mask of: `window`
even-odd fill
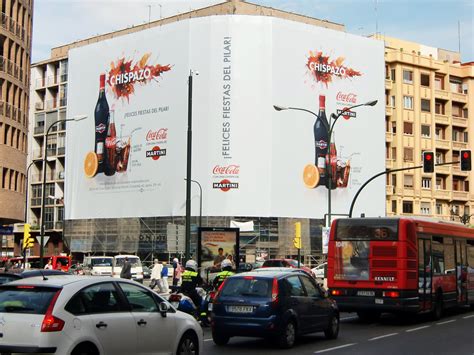
[[[413,82],[413,72],[409,70],[403,70],[403,82],[407,84],[412,84]]]
[[[46,312],[50,304],[58,289],[50,287],[26,287],[28,288],[6,287],[0,291],[0,312],[5,313],[16,313],[27,314],[44,315]]]
[[[429,74],[421,73],[420,76],[420,82],[421,86],[424,86],[429,87],[430,85],[430,76]]]
[[[288,290],[290,296],[305,296],[302,284],[298,276],[291,276],[286,279],[286,283],[285,283]]]
[[[421,202],[420,210],[421,214],[428,215],[432,214],[431,213],[431,204],[428,202]]]
[[[463,113],[462,114],[463,109],[462,106],[454,104],[452,106],[452,115],[456,117],[462,117]]]
[[[440,90],[444,90],[444,76],[435,75],[435,89]]]
[[[397,128],[396,130],[397,126],[396,128],[396,122],[392,122],[392,133],[395,134],[396,134]]]
[[[316,286],[308,277],[302,276],[301,279],[305,288],[308,297],[310,297],[321,298],[322,296],[319,290]]]
[[[436,178],[436,189],[439,190],[445,190],[446,182],[445,184],[445,179],[441,178]]]
[[[392,180],[392,186],[396,187],[397,185],[397,176],[396,174],[392,174],[391,176]]]
[[[397,202],[396,200],[392,200],[392,211],[393,213],[397,213]]]
[[[440,152],[436,152],[435,154],[436,160],[436,164],[443,164],[445,159],[443,158],[445,158],[444,153]]]
[[[422,188],[427,189],[431,189],[431,178],[427,178],[423,177],[422,180]]]
[[[431,134],[430,130],[432,128],[428,125],[421,125],[421,136],[424,137],[428,138],[431,137]]]
[[[439,101],[435,101],[435,113],[439,115],[445,115],[445,105],[444,103]]]
[[[413,161],[413,148],[404,148],[404,161]]]
[[[406,175],[408,174],[404,175],[404,187],[407,188],[413,188],[413,175]]]
[[[396,74],[396,69],[391,69],[390,74],[391,72],[391,79],[394,83],[395,82]]]
[[[392,95],[390,97],[390,105],[391,107],[395,107],[396,105],[395,97],[396,96]]]
[[[430,100],[425,99],[421,99],[421,111],[424,112],[430,112]]]
[[[435,129],[435,135],[436,139],[440,140],[444,140],[445,138],[445,133],[444,129],[438,126],[436,126]]]
[[[74,315],[87,314],[109,313],[123,310],[121,308],[117,291],[111,282],[102,283],[87,287],[75,295],[68,303],[64,309]]]
[[[413,109],[413,97],[409,96],[405,96],[403,97],[404,103],[404,108],[407,109]]]
[[[437,202],[436,205],[436,214],[441,215],[443,214],[443,211],[442,204]]]
[[[403,201],[403,213],[413,213],[413,202],[411,201]]]
[[[404,134],[413,135],[413,123],[409,122],[404,122]]]
[[[454,77],[450,77],[449,82],[450,80],[450,88],[451,92],[456,93],[462,93],[462,80],[459,78]]]
[[[392,159],[395,160],[397,159],[397,152],[396,147],[392,147]]]
[[[432,241],[432,253],[433,269],[433,273],[436,275],[440,275],[445,274],[444,257],[444,251],[443,238],[441,237],[437,237],[433,236]]]
[[[138,286],[126,283],[120,283],[119,285],[124,293],[131,308],[132,312],[158,312],[158,307],[153,296],[149,291]]]

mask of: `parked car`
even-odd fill
[[[27,270],[15,269],[20,272],[16,272],[0,273],[0,285],[17,280],[26,278],[42,276],[46,277],[51,276],[64,275],[68,275],[69,273],[64,272],[60,270],[42,269]]]
[[[325,271],[327,267],[327,262],[325,262],[311,269],[313,273],[316,278],[321,278],[322,280],[325,276]]]
[[[75,355],[118,354],[165,354],[185,353],[198,354],[202,347],[202,330],[193,317],[177,311],[166,301],[157,294],[137,283],[129,280],[106,277],[94,277],[70,275],[49,278],[45,280],[41,277],[19,280],[0,286],[0,331],[3,335],[0,339],[0,353],[13,352],[70,354]]]
[[[297,260],[289,259],[268,259],[263,263],[262,268],[271,267],[276,267],[295,268],[299,268],[305,270],[308,274],[313,276],[314,278],[314,275],[311,269],[307,267],[302,263],[301,262],[299,267],[298,265],[298,261]]]
[[[85,275],[98,276],[112,276],[113,268],[113,262],[114,258],[111,256],[85,256],[83,263],[83,270]]]
[[[293,346],[298,335],[320,331],[324,331],[326,337],[332,339],[337,338],[339,330],[339,313],[336,303],[327,297],[325,293],[316,283],[314,279],[303,271],[288,270],[282,271],[275,271],[271,270],[238,274],[226,279],[221,289],[217,294],[212,305],[212,336],[215,344],[222,346],[226,344],[232,336],[267,337],[278,342],[279,346],[283,348],[289,348]]]
[[[120,278],[121,271],[123,266],[125,262],[126,257],[132,265],[131,269],[132,279],[139,282],[143,283],[143,270],[141,261],[139,257],[134,255],[118,255],[113,257],[113,277]]]

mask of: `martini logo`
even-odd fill
[[[147,158],[151,157],[154,160],[158,160],[160,157],[165,156],[166,156],[166,149],[162,149],[158,146],[154,146],[151,150],[146,151],[146,156]]]
[[[108,77],[108,83],[117,99],[125,99],[129,101],[131,95],[135,93],[135,84],[145,85],[149,83],[153,80],[158,82],[158,78],[162,76],[163,73],[171,70],[171,65],[149,64],[148,62],[152,53],[146,53],[135,63],[133,63],[133,59],[128,61],[124,56],[113,63],[112,61]]]
[[[225,179],[219,182],[214,182],[213,184],[213,188],[216,189],[220,189],[224,192],[226,192],[230,190],[231,189],[237,189],[239,188],[239,184],[234,182],[234,183],[229,180]]]
[[[360,72],[344,65],[343,65],[345,58],[343,57],[339,57],[334,60],[331,60],[330,56],[326,56],[321,52],[315,51],[317,52],[310,51],[309,54],[306,65],[311,76],[315,82],[324,84],[327,89],[328,84],[332,82],[334,78],[345,79],[363,75]]]
[[[103,123],[100,123],[100,124],[96,126],[96,133],[103,133],[105,131],[106,127]]]
[[[316,147],[320,148],[321,149],[326,149],[327,147],[328,146],[326,141],[322,140],[318,141],[316,141]]]
[[[337,109],[337,115],[342,114],[342,117],[347,120],[348,120],[351,118],[355,118],[356,116],[356,112],[348,110],[348,107],[344,107],[343,109]]]

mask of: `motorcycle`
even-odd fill
[[[169,297],[168,300],[171,304],[174,307],[178,310],[191,315],[197,320],[202,322],[201,323],[205,326],[209,324],[207,313],[207,305],[206,300],[209,300],[207,292],[203,288],[197,287],[196,290],[201,298],[202,300],[199,310],[190,297],[184,294],[180,291],[179,287],[172,287],[172,292]],[[202,321],[203,315],[202,317],[203,312],[205,314],[204,318],[205,318],[204,322]]]

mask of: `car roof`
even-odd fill
[[[110,258],[115,258],[112,256],[86,256],[85,258],[97,259]]]
[[[91,280],[102,281],[110,281],[114,280],[110,277],[85,276],[73,275],[65,274],[64,276],[60,275],[56,275],[53,277],[46,277],[45,281],[42,276],[21,279],[13,281],[0,287],[7,286],[26,285],[39,286],[62,287],[66,285],[75,283],[80,282],[84,282],[86,283]]]
[[[301,273],[303,276],[308,274],[302,270],[298,269],[290,268],[266,268],[264,269],[260,269],[248,272],[242,273],[237,274],[230,277],[235,278],[249,276],[256,276],[266,278],[282,278],[290,274]]]

